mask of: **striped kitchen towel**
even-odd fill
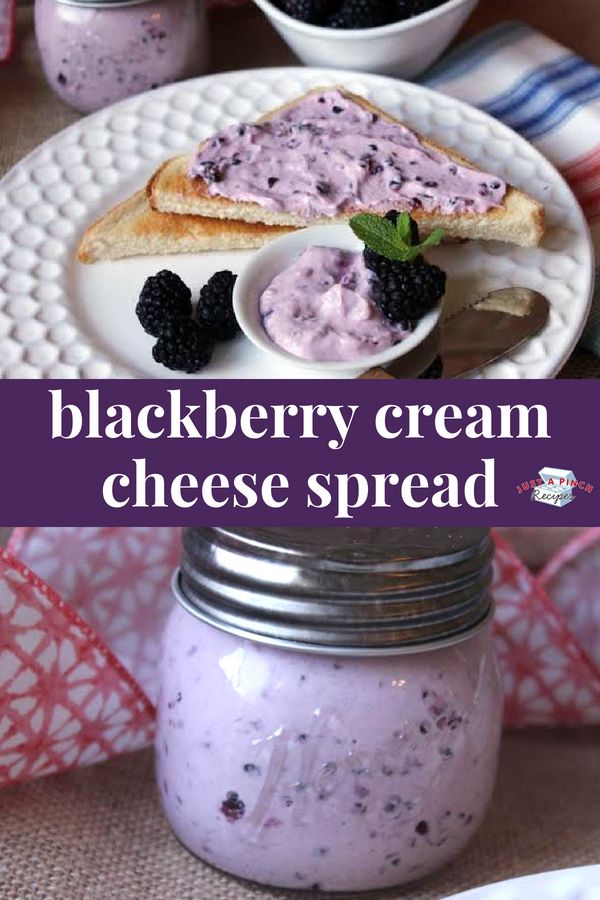
[[[560,171],[572,187],[589,221],[600,267],[600,70],[534,29],[517,22],[506,22],[476,37],[444,57],[423,79],[426,84],[479,107],[505,123],[535,145]],[[600,357],[600,276],[592,310],[582,342],[590,350]]]

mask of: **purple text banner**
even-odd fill
[[[600,524],[599,430],[597,412],[599,385],[593,381],[218,381],[180,380],[172,381],[4,381],[0,386],[2,421],[2,465],[0,469],[0,515],[6,525],[462,525],[583,526]]]

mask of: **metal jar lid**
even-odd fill
[[[184,531],[182,564],[173,581],[177,598],[191,614],[218,628],[257,641],[316,652],[379,655],[428,649],[462,640],[484,625],[491,615],[492,602],[489,588],[491,577],[492,543],[487,529],[407,528],[190,528]]]

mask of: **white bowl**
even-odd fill
[[[441,305],[422,318],[411,333],[400,342],[376,354],[343,361],[319,361],[303,359],[282,349],[272,342],[264,328],[259,309],[259,300],[262,293],[275,277],[294,262],[304,250],[311,246],[324,246],[353,251],[361,251],[364,247],[347,224],[334,224],[304,228],[271,241],[253,255],[237,279],[233,294],[233,308],[240,327],[249,340],[262,351],[275,357],[287,364],[324,373],[359,374],[373,367],[382,366],[407,355],[424,342],[436,327],[440,316]]]
[[[301,22],[284,13],[268,0],[254,0],[283,39],[302,62],[309,66],[347,69],[392,75],[406,79],[413,79],[432,65],[446,49],[480,0],[450,0],[441,6],[413,18],[374,28],[345,30],[313,25]]]

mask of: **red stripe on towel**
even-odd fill
[[[584,156],[561,168],[562,173],[568,182],[582,206],[584,212],[589,221],[594,221],[600,218],[600,145]]]

